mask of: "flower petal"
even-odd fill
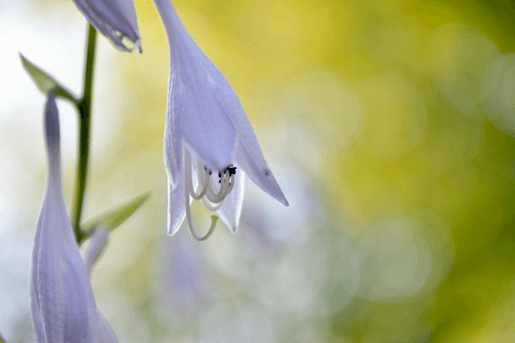
[[[218,214],[222,220],[229,228],[233,233],[237,233],[239,224],[241,211],[243,202],[244,192],[245,175],[243,171],[238,170],[235,178],[235,182],[234,187],[229,195],[225,198],[224,203],[221,209],[217,211]]]
[[[255,134],[250,124],[246,125],[245,123],[239,122],[239,135],[234,156],[235,165],[243,170],[254,183],[264,191],[286,206],[289,205],[279,185],[275,179],[272,172],[264,159]]]
[[[185,217],[186,213],[185,202],[184,203],[185,193],[185,187],[184,180],[178,179],[178,182],[174,188],[169,179],[168,181],[168,208],[167,221],[168,235],[172,236],[177,232],[181,225]]]
[[[233,161],[241,166],[254,183],[287,207],[288,203],[264,159],[253,129],[238,98],[222,73],[212,63],[188,34],[169,0],[154,0],[167,34],[169,44],[171,69],[167,121],[173,118],[180,123],[182,138],[208,167],[214,170],[223,170]]]
[[[109,38],[116,48],[123,51],[131,51],[137,48],[141,53],[140,37],[133,0],[74,0],[75,4],[93,26],[104,35]],[[135,45],[132,47],[127,47],[122,40],[125,36]]]
[[[38,342],[94,342],[97,319],[96,308],[86,269],[79,252],[66,209],[62,189],[60,168],[59,123],[58,114],[54,97],[50,94],[45,111],[45,122],[46,143],[49,162],[48,167],[48,174],[45,194],[36,230],[32,258],[30,287],[31,291],[31,313]]]
[[[53,342],[58,343],[71,342],[117,342],[116,338],[112,332],[108,335],[100,323],[86,267],[81,257],[65,206],[62,188],[60,164],[59,121],[55,99],[51,93],[48,99],[45,111],[45,133],[48,158],[48,173],[45,194],[36,229],[32,258],[30,283],[31,311],[37,342]]]
[[[92,268],[104,250],[108,242],[109,236],[109,232],[103,228],[100,227],[95,229],[89,240],[88,246],[85,253],[84,260],[89,277],[90,276]]]
[[[227,94],[234,93],[224,76],[213,64],[188,34],[169,0],[154,0],[167,34],[170,57],[170,79],[168,99],[169,99],[167,121],[175,120],[181,128],[181,137],[209,168],[220,171],[225,169],[231,162],[235,144],[236,133],[229,117],[231,109],[227,107],[228,103],[224,100],[220,101],[214,93],[214,87]]]
[[[182,104],[174,100],[172,96],[172,78],[170,77],[168,89],[168,99],[164,135],[164,161],[169,183],[174,187],[183,179],[182,171],[183,153],[184,146],[182,142],[182,139],[179,128],[179,123],[174,113],[180,112]]]

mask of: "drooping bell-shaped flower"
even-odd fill
[[[192,235],[198,239],[192,227],[190,212],[190,198],[201,200],[206,208],[212,211],[216,211],[229,228],[235,233],[238,227],[243,197],[243,184],[245,174],[260,188],[287,207],[288,203],[272,173],[264,159],[254,131],[238,98],[224,76],[193,40],[182,24],[170,0],[154,0],[165,29],[168,40],[170,59],[170,73],[164,142],[165,167],[168,175],[169,206],[168,211],[168,234],[173,235],[178,229],[186,215]],[[198,193],[196,193],[194,184],[198,184]]]
[[[135,49],[141,51],[140,36],[134,4],[133,0],[74,0],[74,3],[92,25],[112,42],[117,49],[124,51],[131,51]],[[134,44],[129,47],[123,39],[126,38]]]
[[[48,172],[45,193],[36,229],[32,257],[30,279],[30,300],[31,314],[38,343],[47,342],[57,343],[90,342],[118,342],[107,323],[97,311],[92,290],[88,278],[88,270],[81,257],[65,206],[61,180],[59,130],[59,124],[58,113],[54,97],[50,95],[46,104],[44,120],[45,140],[48,158]],[[99,243],[93,240],[92,250],[98,250]]]

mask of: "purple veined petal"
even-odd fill
[[[40,342],[45,342],[55,337],[63,336],[63,326],[65,308],[64,301],[59,296],[64,293],[64,288],[59,269],[58,264],[53,262],[59,260],[60,254],[63,250],[61,246],[57,244],[62,238],[47,229],[55,221],[54,217],[60,217],[59,212],[50,213],[53,207],[52,198],[47,192],[41,211],[40,217],[37,225],[32,256],[31,275],[30,280],[31,302],[31,313],[37,341]]]
[[[178,177],[175,186],[171,181],[170,173],[168,173],[168,208],[167,221],[168,235],[173,236],[179,229],[186,215],[186,210],[184,200],[187,185],[186,187],[184,180],[184,170],[183,169],[174,171]],[[193,187],[196,187],[197,183],[197,163],[191,163],[191,170],[193,183]],[[195,152],[190,149],[186,146],[183,146],[181,156],[182,160],[180,165],[184,168],[185,164],[184,158],[185,156],[183,149],[188,149],[194,161],[197,159]],[[166,148],[165,150],[165,157],[166,155]],[[190,204],[191,202],[193,199],[190,199]]]
[[[94,343],[99,342],[99,319],[92,290],[89,282],[87,269],[79,252],[65,204],[62,190],[60,166],[59,123],[57,107],[53,95],[49,95],[45,111],[44,125],[48,158],[48,169],[46,186],[44,198],[36,228],[32,258],[30,278],[30,307],[37,343]],[[113,335],[108,337],[103,342],[117,342]]]
[[[85,266],[78,251],[78,247],[75,243],[75,246],[65,246],[67,258],[61,257],[60,273],[62,277],[64,293],[60,296],[64,298],[64,338],[63,342],[95,342],[98,318],[94,298]],[[59,342],[59,339],[53,340],[49,342]]]
[[[123,51],[131,51],[137,48],[141,53],[140,37],[133,0],[73,0],[78,8],[95,28],[108,38],[109,38],[116,48]],[[122,40],[125,36],[135,45],[132,47],[127,47]]]
[[[167,122],[179,117],[181,128],[181,136],[188,144],[210,168],[221,170],[233,161],[241,166],[255,184],[286,206],[288,203],[264,159],[253,129],[238,98],[224,76],[212,63],[188,34],[169,0],[153,0],[156,6],[163,22],[169,40],[171,72],[169,90],[169,102],[179,105],[168,106]]]
[[[237,144],[234,157],[235,165],[243,170],[247,175],[257,186],[283,204],[283,205],[288,206],[289,204],[284,195],[279,185],[275,179],[272,172],[264,160],[259,146],[257,143],[257,139],[255,139],[255,144],[251,144],[247,146],[243,146],[241,140],[240,136]]]
[[[172,91],[173,77],[170,77],[168,88],[167,110],[166,115],[164,135],[164,161],[169,183],[171,184],[173,188],[183,179],[182,171],[183,169],[183,151],[184,147],[181,136],[179,123],[174,113],[181,112],[183,104],[172,97]]]
[[[232,161],[236,136],[234,128],[226,114],[226,110],[213,94],[212,85],[208,83],[204,70],[194,70],[194,66],[184,66],[184,62],[182,74],[177,76],[178,81],[175,85],[175,89],[179,89],[177,97],[182,97],[184,103],[183,110],[175,115],[179,118],[181,125],[183,139],[199,157],[211,170],[220,171],[224,170]],[[194,59],[195,57],[184,56],[187,59]],[[179,88],[183,88],[182,92]],[[183,78],[179,81],[182,75]]]
[[[237,233],[240,220],[240,216],[242,208],[244,194],[245,176],[244,172],[238,169],[235,179],[235,183],[234,187],[232,191],[225,199],[223,206],[217,212],[221,219],[234,234]]]
[[[288,202],[273,175],[264,158],[253,128],[238,98],[223,75],[217,70],[219,74],[219,82],[215,82],[213,92],[218,102],[226,104],[228,111],[228,116],[237,134],[233,158],[234,163],[241,166],[241,169],[246,172],[251,180],[264,191],[276,199],[284,205],[288,207]]]
[[[180,127],[181,139],[191,147],[211,170],[224,170],[231,162],[234,149],[236,133],[230,120],[227,116],[225,104],[218,101],[213,92],[213,84],[223,78],[228,87],[230,87],[220,71],[215,67],[185,30],[169,0],[155,0],[154,2],[162,20],[168,39],[170,59],[170,82],[169,87],[167,121],[174,120]]]
[[[31,291],[31,313],[38,342],[94,342],[97,319],[96,308],[86,269],[79,252],[78,246],[75,240],[64,202],[61,182],[60,163],[59,128],[59,119],[54,97],[50,94],[45,110],[45,132],[48,157],[48,171],[46,188],[43,202],[36,230],[32,258],[30,285]]]
[[[135,35],[132,37],[128,34],[126,35],[131,41],[136,42],[131,39],[139,39],[140,34],[137,21],[137,17],[135,8],[133,0],[115,0],[114,2],[117,4],[123,17],[129,25],[128,29],[132,29]]]
[[[181,204],[186,197],[191,187],[184,182],[192,176],[183,173],[190,170],[190,166],[185,167],[182,149],[186,148],[199,159],[208,170],[215,172],[223,172],[233,164],[240,168],[241,175],[247,174],[252,181],[267,193],[286,206],[288,202],[264,159],[254,131],[237,96],[220,70],[213,64],[191,37],[182,24],[170,0],[154,0],[167,35],[170,59],[170,71],[164,145],[165,166],[168,176],[169,207],[168,212],[168,234],[173,235],[179,228],[184,218],[187,205]],[[237,231],[243,196],[243,178],[236,177],[238,187],[228,194],[223,189],[219,196],[214,195],[212,189],[206,193],[201,192],[194,197],[202,201],[205,208],[211,211],[219,210],[220,216],[233,232]],[[191,233],[197,238],[189,220]],[[214,205],[207,203],[204,194]],[[227,203],[221,204],[225,196]]]

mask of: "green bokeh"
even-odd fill
[[[387,273],[392,252],[379,256],[377,239],[392,237],[396,229],[380,231],[388,223],[406,222],[407,236],[397,241],[400,254],[407,260],[406,271],[397,270],[397,278],[410,273],[410,262],[417,266],[411,284],[420,283],[420,288],[405,287],[395,294],[374,284],[382,280],[361,278],[361,288],[348,303],[324,315],[316,311],[309,319],[317,340],[336,342],[411,342],[464,340],[510,341],[515,335],[499,335],[499,331],[510,332],[513,318],[504,304],[513,301],[513,286],[515,247],[513,229],[515,140],[490,123],[481,103],[481,82],[485,68],[499,54],[515,50],[513,12],[509,3],[497,7],[477,2],[407,2],[393,1],[284,1],[174,2],[181,18],[193,37],[225,74],[239,96],[254,126],[259,127],[304,125],[310,129],[320,161],[310,167],[310,155],[301,160],[321,195],[329,215],[324,224],[324,235],[314,226],[312,235],[322,240],[330,260],[340,258],[340,246],[323,235],[341,237],[359,251],[368,237],[376,237],[375,252],[364,259],[363,265]],[[164,99],[154,94],[166,85],[166,50],[164,36],[150,1],[136,2],[143,38],[144,56],[121,56],[120,60],[127,61],[124,83],[138,86],[133,92],[138,109],[146,108],[148,126],[156,130],[138,132],[134,149],[160,144],[163,118]],[[327,301],[346,296],[346,285],[331,281],[342,265],[329,263],[329,271],[319,296]],[[441,260],[429,259],[430,274],[418,275],[423,262],[420,252],[410,255],[404,239],[420,242]],[[303,324],[292,317],[289,325],[300,328]],[[140,111],[130,111],[135,126]],[[284,341],[303,341],[293,334]],[[124,122],[125,130],[131,130],[131,124]],[[153,56],[158,50],[163,58]]]

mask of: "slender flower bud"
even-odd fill
[[[88,272],[79,252],[67,211],[65,206],[61,180],[59,118],[54,96],[50,94],[48,99],[45,111],[44,123],[48,161],[48,174],[44,198],[36,228],[32,257],[30,280],[31,312],[37,343],[50,342],[54,343],[95,342],[117,342],[116,338],[105,321],[97,312],[93,294],[88,277]]]
[[[92,268],[98,259],[105,249],[108,242],[109,236],[108,231],[102,228],[96,228],[90,238],[87,249],[85,253],[84,260],[88,273],[90,276]]]
[[[164,142],[165,167],[167,171],[169,200],[168,217],[168,234],[173,236],[186,216],[193,237],[202,239],[206,237],[198,237],[193,230],[189,208],[191,198],[201,201],[208,210],[216,211],[233,233],[237,232],[243,197],[243,184],[245,174],[260,188],[287,207],[288,203],[272,173],[264,159],[254,131],[238,98],[224,76],[193,40],[182,24],[170,0],[154,0],[165,29],[168,40],[170,61],[170,72]],[[206,236],[211,233],[217,218],[214,216],[213,223]],[[198,194],[194,191],[198,184]]]
[[[136,49],[141,53],[140,35],[138,27],[136,14],[133,0],[73,0],[78,8],[92,25],[112,42],[117,49],[124,51],[131,51]],[[131,47],[124,42],[125,37],[134,45]]]

